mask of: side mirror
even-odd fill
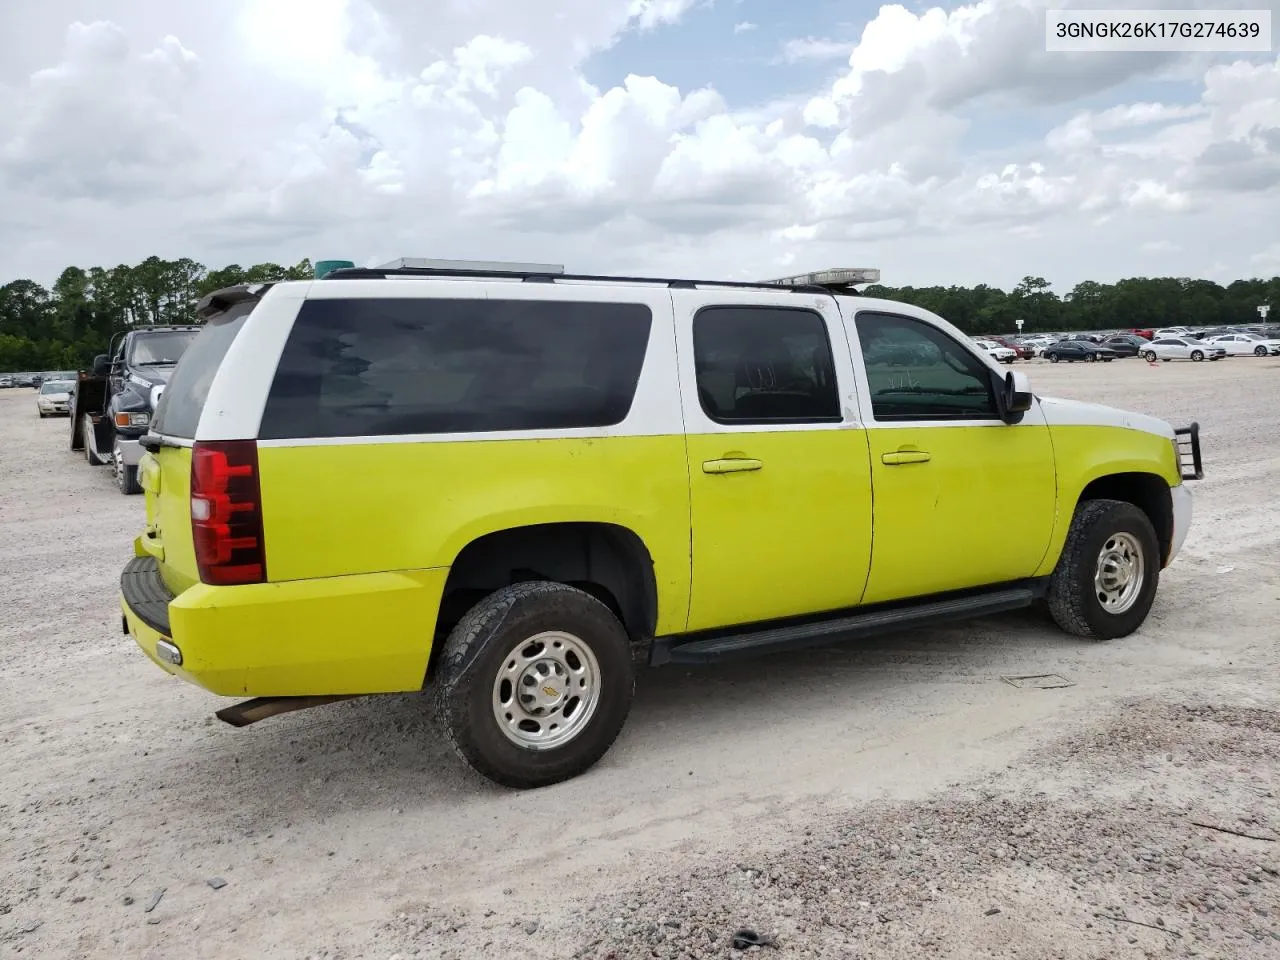
[[[111,363],[109,355],[104,354],[95,356],[92,369],[95,376],[104,377],[109,375],[111,367]]]
[[[1024,414],[1031,409],[1034,399],[1028,377],[1022,372],[1009,371],[1003,378],[996,374],[996,396],[998,413],[1004,422],[1012,425],[1020,422]]]

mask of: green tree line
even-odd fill
[[[190,259],[167,261],[153,256],[134,266],[120,265],[110,269],[67,267],[50,289],[26,278],[0,286],[0,371],[76,369],[88,366],[96,354],[105,352],[113,335],[140,325],[195,322],[194,306],[207,292],[234,284],[312,278],[314,269],[308,259],[290,267],[265,262],[247,268],[234,264],[214,271]],[[893,287],[877,285],[866,288],[865,294],[917,305],[939,314],[970,334],[1006,334],[1016,332],[1016,319],[1024,320],[1023,332],[1150,328],[1175,325],[1205,326],[1257,323],[1259,305],[1271,305],[1270,321],[1280,320],[1280,278],[1237,280],[1225,286],[1211,281],[1182,278],[1130,278],[1111,284],[1082,281],[1060,298],[1044,278],[1027,276],[1009,292],[982,283],[974,287]]]
[[[1280,278],[1237,280],[1225,286],[1212,281],[1183,278],[1131,278],[1108,284],[1084,280],[1060,298],[1044,278],[1027,276],[1010,292],[983,284],[973,287],[892,287],[877,285],[865,288],[866,295],[906,302],[932,310],[970,334],[1016,334],[1018,318],[1024,320],[1023,332],[1066,332],[1140,328],[1145,329],[1182,325],[1194,327],[1260,323],[1259,306],[1271,306],[1268,322],[1280,322]]]
[[[214,271],[188,258],[169,261],[152,256],[138,264],[106,268],[67,267],[49,289],[27,278],[0,285],[0,371],[33,371],[86,368],[96,354],[105,353],[114,334],[142,325],[195,323],[194,307],[200,298],[211,291],[234,284],[310,278],[314,275],[309,259],[287,268],[270,262],[246,267],[235,264]]]

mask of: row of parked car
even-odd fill
[[[1123,357],[1139,356],[1150,362],[1175,360],[1210,361],[1232,356],[1250,356],[1263,357],[1280,355],[1280,328],[1267,327],[1213,328],[1193,330],[1184,326],[1154,330],[1136,330],[1062,335],[1036,335],[1019,338],[990,336],[978,339],[977,343],[997,360],[1008,363],[1021,359],[1043,358],[1051,362],[1108,361]]]

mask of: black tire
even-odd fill
[[[46,413],[42,411],[38,411],[40,419],[44,419],[47,417]]]
[[[602,602],[580,590],[557,582],[533,581],[501,588],[474,606],[449,633],[439,663],[433,701],[447,738],[462,760],[480,774],[501,785],[522,789],[549,785],[576,777],[592,767],[611,747],[625,723],[634,693],[634,668],[629,638],[622,624]],[[527,640],[545,631],[561,631],[572,635],[593,653],[599,670],[599,694],[595,709],[579,732],[563,745],[537,750],[513,742],[500,726],[494,710],[495,687],[504,663]]]
[[[116,449],[113,441],[112,464],[117,485],[121,493],[125,495],[136,495],[143,492],[138,479],[138,466],[124,464]]]
[[[1161,561],[1158,540],[1151,521],[1141,509],[1127,502],[1101,499],[1084,501],[1077,505],[1062,553],[1051,577],[1047,600],[1052,617],[1063,631],[1082,637],[1100,640],[1116,639],[1132,633],[1144,622],[1152,605],[1158,584]],[[1131,604],[1118,614],[1105,610],[1094,585],[1103,547],[1118,534],[1126,534],[1137,543],[1143,559],[1141,584]]]
[[[1055,363],[1059,362],[1060,357],[1056,354],[1051,354],[1049,357],[1050,362]]]
[[[1204,360],[1204,353],[1199,350],[1193,350],[1190,356],[1191,361],[1199,362]]]
[[[1143,358],[1148,362],[1154,362],[1157,360],[1157,356],[1154,351],[1148,351],[1143,354]]]
[[[1254,351],[1254,355],[1260,357],[1266,357],[1268,352],[1266,346],[1258,345]]]

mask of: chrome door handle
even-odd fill
[[[762,469],[763,464],[760,460],[745,458],[731,458],[712,460],[703,462],[702,467],[704,473],[716,475],[740,472],[757,471]]]
[[[899,450],[899,451],[882,454],[882,462],[887,465],[901,465],[931,461],[931,453],[915,450]]]

